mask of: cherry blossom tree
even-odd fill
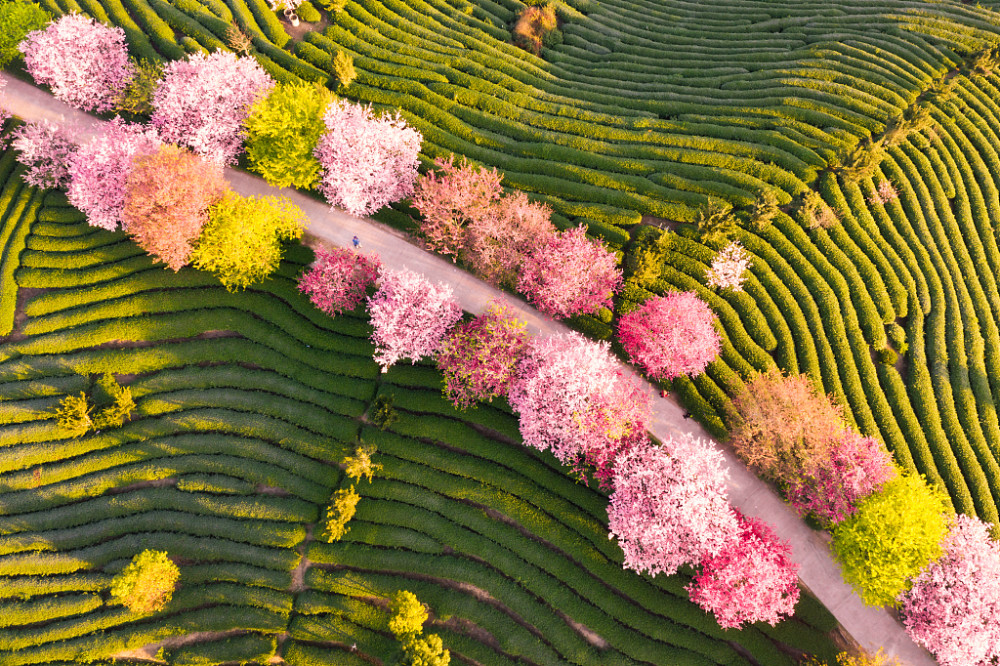
[[[524,322],[517,320],[504,306],[493,303],[487,311],[470,322],[456,327],[447,338],[437,356],[437,367],[443,374],[445,395],[457,408],[466,409],[483,400],[492,401],[493,397],[506,395],[513,380],[515,367],[527,345],[527,335]]]
[[[870,494],[877,491],[887,482],[897,475],[891,454],[878,440],[845,429],[833,444],[826,460],[816,468],[814,473],[793,482],[786,487],[786,495],[791,504],[803,515],[811,514],[826,526],[842,521],[854,512],[859,501]]]
[[[518,414],[520,430],[525,443],[542,451],[549,450],[563,463],[573,466],[580,475],[588,465],[594,466],[601,485],[609,485],[615,458],[646,439],[645,428],[650,409],[650,398],[639,385],[622,373],[618,364],[609,352],[607,343],[595,343],[572,331],[571,333],[531,339],[524,357],[518,364],[516,377],[509,391],[510,404]]]
[[[719,354],[721,347],[720,335],[715,326],[716,317],[708,305],[693,292],[669,292],[648,300],[639,308],[621,317],[618,326],[618,337],[630,360],[656,379],[672,379],[682,375],[696,375],[702,373],[710,362]]]
[[[222,164],[233,164],[240,152],[246,133],[244,124],[254,103],[268,95],[276,83],[253,58],[241,58],[230,52],[221,50],[208,54],[200,52],[190,55],[187,59],[170,62],[164,68],[162,81],[154,93],[151,123],[159,132],[164,141],[189,147],[203,157]]]
[[[12,147],[18,151],[18,161],[27,168],[22,178],[28,185],[45,189],[66,187],[70,179],[69,162],[77,147],[69,132],[59,125],[43,119],[19,126],[13,133]]]
[[[124,229],[134,237],[138,245],[175,272],[189,263],[194,243],[208,220],[208,209],[219,201],[228,188],[218,165],[208,162],[185,148],[164,144],[156,153],[136,156],[126,182],[125,205],[121,215]]]
[[[773,626],[783,619],[792,615],[799,596],[797,571],[800,566],[793,561],[790,543],[779,539],[768,524],[754,518],[747,518],[738,512],[739,536],[725,544],[719,552],[702,561],[702,568],[687,588],[693,602],[714,615],[723,629],[740,629],[747,623],[766,622]]]
[[[897,199],[899,195],[897,190],[889,180],[881,180],[879,183],[875,192],[868,200],[869,204],[874,205],[883,205],[892,200]]]
[[[736,514],[727,500],[726,480],[728,476],[722,453],[707,442],[688,434],[673,437],[660,446],[648,442],[638,445],[617,460],[614,467],[614,487],[608,507],[610,537],[616,538],[623,551],[625,568],[654,576],[660,573],[671,575],[685,564],[695,564],[721,553],[726,546],[739,538],[739,527]]]
[[[738,241],[733,241],[718,252],[706,274],[706,286],[722,290],[729,289],[735,292],[743,291],[743,284],[746,278],[745,273],[750,264],[750,257]]]
[[[484,215],[478,217],[471,222],[465,233],[462,256],[476,274],[493,284],[515,286],[525,260],[555,236],[555,229],[550,220],[551,210],[547,205],[530,201],[524,192],[515,192],[494,202]]]
[[[69,163],[70,180],[66,195],[72,205],[86,214],[89,224],[112,231],[118,227],[125,204],[126,184],[134,156],[155,153],[161,143],[154,130],[137,124],[129,124],[116,117],[112,122],[104,123],[100,134],[81,146],[73,155]]]
[[[309,296],[312,303],[319,309],[332,317],[345,311],[352,311],[366,298],[368,288],[375,284],[382,264],[376,255],[364,255],[341,248],[331,250],[318,249],[315,253],[316,260],[301,276],[298,283],[298,289]]]
[[[78,14],[66,14],[52,22],[44,29],[30,32],[18,48],[24,55],[25,68],[37,83],[50,86],[57,98],[85,111],[103,112],[112,109],[133,76],[133,67],[129,60],[124,30],[118,27],[109,27],[91,18]]]
[[[974,517],[959,515],[942,543],[944,554],[938,559],[933,561],[914,578],[910,589],[899,597],[901,615],[905,628],[914,641],[931,651],[942,666],[958,666],[996,664],[1000,659],[1000,544],[990,538],[989,525]]]
[[[557,319],[596,311],[600,306],[610,307],[613,294],[620,288],[623,282],[622,272],[617,266],[617,258],[597,239],[588,239],[584,227],[575,227],[554,235],[525,259],[517,287],[540,311]]]
[[[501,186],[502,175],[495,170],[476,166],[470,163],[464,158],[456,165],[453,154],[447,159],[435,158],[436,168],[417,178],[411,202],[421,214],[418,224],[429,248],[445,255],[458,256],[465,245],[465,230],[474,220],[478,220],[490,214],[493,205],[503,194]]]
[[[368,215],[388,204],[406,197],[413,193],[422,136],[419,131],[409,126],[398,112],[376,116],[369,107],[353,104],[344,100],[335,100],[328,105],[324,116],[325,132],[321,135],[314,152],[321,165],[321,177],[318,188],[332,206],[341,206],[353,215]]]
[[[453,297],[451,288],[443,284],[430,282],[417,273],[403,269],[399,271],[382,270],[380,277],[381,286],[368,300],[368,309],[373,329],[372,340],[375,346],[375,360],[382,366],[382,372],[387,372],[390,367],[402,358],[410,358],[413,363],[425,356],[431,356],[437,352],[449,331],[461,318],[462,310]]]
[[[831,452],[841,440],[846,426],[839,407],[827,396],[818,392],[807,374],[787,376],[773,370],[757,376],[733,397],[731,441],[737,453],[749,464],[757,468],[767,477],[785,485],[810,482],[819,476],[819,469],[827,465],[832,456]]]

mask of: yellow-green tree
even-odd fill
[[[938,489],[927,484],[922,476],[901,475],[886,483],[880,492],[873,493],[858,503],[856,512],[835,526],[833,533],[834,553],[843,570],[844,578],[856,588],[866,604],[876,606],[893,604],[900,593],[909,587],[909,579],[942,553],[941,542],[949,528],[950,509],[946,495]]]
[[[320,165],[313,153],[321,133],[325,130],[322,115],[333,94],[323,86],[304,82],[278,84],[267,97],[257,102],[252,108],[245,125],[247,129],[246,153],[250,168],[264,177],[267,182],[278,187],[294,187],[311,188],[317,183]]]
[[[111,594],[115,601],[138,613],[147,613],[162,609],[170,600],[180,575],[179,569],[168,557],[164,551],[145,550],[133,558],[130,564],[112,579]]]
[[[423,629],[423,624],[427,621],[429,616],[425,607],[412,592],[405,590],[399,590],[394,596],[390,604],[391,617],[389,623],[389,630],[402,642],[405,638],[419,635]]]
[[[354,453],[344,458],[343,462],[346,475],[358,483],[363,476],[371,483],[374,473],[382,469],[382,464],[377,464],[372,462],[371,456],[375,453],[376,449],[374,445],[358,446]]]
[[[199,269],[214,272],[228,291],[241,290],[265,279],[279,267],[282,254],[281,242],[301,238],[306,221],[304,213],[288,199],[276,197],[241,197],[229,192],[223,199],[209,210],[209,221],[205,226],[192,254],[193,265]]]
[[[361,499],[352,485],[349,489],[341,489],[336,491],[331,499],[331,503],[326,508],[321,538],[329,544],[343,537],[349,529],[347,524],[355,514],[357,502]]]
[[[60,403],[60,407],[56,414],[59,426],[62,430],[72,437],[79,437],[87,433],[93,426],[93,421],[91,415],[92,408],[89,404],[85,393],[81,391],[80,395],[67,395]]]

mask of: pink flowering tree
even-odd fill
[[[551,210],[547,205],[530,201],[524,192],[515,192],[494,202],[489,208],[486,214],[472,221],[466,231],[462,256],[475,273],[492,284],[510,286],[516,285],[525,260],[554,238],[556,230],[550,220]]]
[[[153,129],[139,125],[125,123],[119,117],[103,125],[101,134],[81,146],[73,155],[69,163],[70,179],[67,194],[70,203],[86,214],[89,224],[114,232],[121,220],[126,198],[126,183],[132,168],[132,159],[139,155],[151,155],[157,151],[161,143]]]
[[[941,666],[976,666],[999,663],[1000,657],[1000,544],[990,538],[989,525],[976,518],[959,515],[942,543],[944,554],[924,568],[912,581],[912,587],[899,597],[900,610],[904,626],[913,640],[932,652]]]
[[[373,328],[372,341],[375,346],[375,359],[385,372],[401,358],[410,358],[414,364],[419,358],[436,354],[445,337],[462,316],[462,310],[453,297],[451,288],[441,283],[431,283],[420,275],[406,269],[399,271],[382,270],[380,277],[381,286],[368,300],[368,310]]]
[[[375,284],[381,265],[379,258],[374,255],[364,255],[341,248],[331,250],[317,249],[315,262],[301,275],[298,284],[298,290],[309,296],[311,302],[319,309],[332,317],[342,312],[354,310],[366,297],[368,288]]]
[[[790,543],[779,539],[769,525],[755,518],[747,518],[738,512],[739,536],[725,544],[719,552],[702,561],[702,568],[687,588],[693,602],[714,615],[720,626],[725,629],[741,629],[745,623],[766,622],[773,626],[783,619],[792,615],[799,596],[798,578],[797,574],[799,566],[793,561]]]
[[[873,205],[883,205],[899,197],[898,192],[891,182],[887,180],[881,180],[878,185],[874,194],[868,200],[869,204]]]
[[[318,188],[332,206],[340,206],[354,215],[368,215],[393,202],[409,196],[414,190],[414,183],[417,176],[418,156],[422,139],[420,132],[408,125],[398,112],[376,116],[369,107],[355,104],[342,100],[335,100],[328,105],[324,117],[325,130],[313,152],[321,166],[321,178]]]
[[[733,241],[719,251],[713,260],[709,269],[706,274],[706,286],[722,290],[729,289],[735,292],[743,291],[743,284],[746,278],[745,273],[750,264],[750,257],[738,241]]]
[[[532,339],[524,356],[517,366],[517,374],[509,392],[510,404],[518,415],[520,431],[526,444],[543,451],[550,450],[562,463],[573,466],[581,476],[588,465],[595,467],[595,473],[602,486],[609,486],[615,459],[646,439],[645,427],[650,411],[650,399],[640,386],[621,372],[619,365],[609,352],[607,343],[595,343],[574,332]]]
[[[510,385],[514,378],[514,370],[527,345],[527,334],[524,322],[518,320],[502,305],[492,304],[487,311],[470,322],[456,327],[447,338],[437,356],[437,368],[443,372],[445,396],[452,401],[456,408],[467,409],[479,401],[491,401],[494,397],[507,395]]]
[[[592,313],[602,306],[610,307],[613,294],[621,287],[623,279],[615,254],[606,249],[599,240],[587,238],[584,227],[575,227],[554,235],[525,259],[517,287],[540,311],[555,318],[563,318],[583,313]]]
[[[471,164],[464,158],[456,165],[453,154],[448,159],[440,158],[435,159],[435,168],[416,179],[412,202],[421,215],[418,224],[429,248],[445,255],[458,256],[465,244],[464,237],[466,228],[475,220],[481,219],[489,214],[493,205],[503,194],[501,186],[502,175],[494,169],[481,168]]]
[[[103,112],[112,109],[135,73],[129,60],[124,30],[118,27],[109,27],[91,18],[77,14],[66,14],[55,20],[44,29],[30,32],[18,48],[24,55],[25,68],[37,83],[50,86],[57,98],[85,111]]]
[[[70,178],[69,162],[77,147],[69,132],[57,124],[44,119],[22,125],[13,132],[12,147],[18,151],[18,161],[27,168],[23,177],[24,181],[32,186],[45,189],[52,188],[61,188],[68,185]]]
[[[715,327],[716,317],[708,305],[693,292],[669,292],[648,300],[639,308],[621,317],[618,326],[618,337],[630,360],[656,379],[672,379],[682,375],[692,376],[702,373],[710,362],[719,354],[721,347],[720,334]]]
[[[707,442],[688,434],[672,437],[661,446],[648,442],[637,446],[618,459],[614,467],[613,491],[608,506],[610,536],[616,538],[624,554],[624,567],[640,573],[673,575],[682,565],[696,564],[720,553],[739,536],[739,527],[736,514],[728,502],[726,484],[727,474],[722,453]]]
[[[234,164],[241,150],[246,133],[244,124],[254,103],[268,95],[276,83],[253,58],[241,58],[228,51],[216,51],[210,54],[200,52],[190,55],[187,59],[170,62],[163,68],[163,78],[153,94],[153,111],[151,122],[165,142],[186,146],[207,159],[225,165]]]
[[[812,474],[800,477],[786,487],[786,495],[791,504],[803,515],[811,514],[823,524],[830,525],[840,522],[855,512],[858,502],[878,490],[897,475],[891,454],[878,440],[845,429],[839,435],[823,464],[818,466]]]

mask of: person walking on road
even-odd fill
[[[359,237],[355,235],[352,240],[353,246],[355,249],[360,248],[361,244]]]

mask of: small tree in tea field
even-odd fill
[[[150,550],[145,550],[133,558],[130,564],[112,580],[111,593],[113,599],[135,613],[150,613],[161,609],[170,601],[180,575],[178,567],[168,557],[166,552]]]

